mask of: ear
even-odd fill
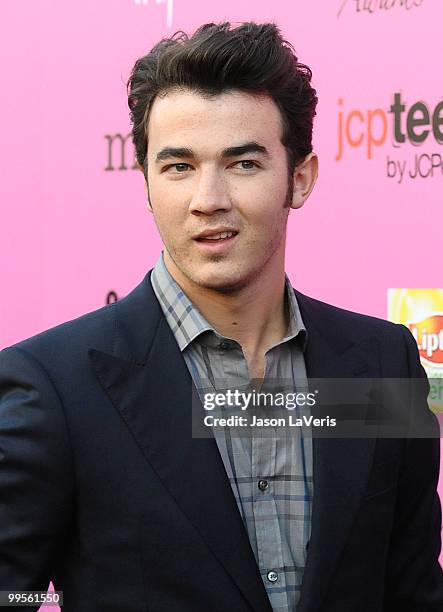
[[[308,155],[295,167],[293,177],[293,194],[291,208],[297,209],[301,208],[313,189],[318,175],[318,156],[313,152]]]
[[[147,201],[147,205],[146,205],[149,212],[153,214],[153,210],[150,201],[149,190],[147,181],[145,179],[144,185]]]
[[[149,212],[153,213],[153,210],[151,206],[149,192],[149,188],[147,179],[145,175],[144,168],[139,163],[138,165],[138,169],[142,172],[144,179],[144,186],[147,202],[147,208]]]

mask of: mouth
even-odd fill
[[[235,231],[226,231],[220,233],[216,235],[201,237],[195,239],[199,242],[210,243],[223,242],[227,242],[239,233]]]
[[[232,232],[223,232],[219,235],[215,236],[208,236],[194,239],[195,241],[204,252],[220,252],[231,246],[235,241],[239,233],[234,231]]]

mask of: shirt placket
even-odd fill
[[[219,447],[225,451],[221,454],[229,460],[225,464],[225,468],[231,483],[239,511],[249,535],[248,522],[248,514],[242,500],[250,498],[251,492],[250,476],[251,472],[251,440],[248,435],[244,437],[232,436],[230,427],[225,427],[222,433],[217,433]],[[228,339],[222,338],[220,343],[212,349],[215,353],[217,368],[223,374],[223,378],[228,384],[228,388],[235,388],[246,387],[249,383],[247,363],[245,359],[241,348]],[[254,550],[254,537],[250,542]],[[229,414],[229,408],[225,408],[227,417]],[[220,387],[217,391],[224,390]]]
[[[254,509],[255,527],[257,534],[258,563],[264,585],[268,593],[273,609],[283,612],[287,611],[286,582],[285,567],[278,507],[276,499],[275,481],[277,465],[277,431],[273,436],[270,428],[266,428],[263,433],[256,427],[252,440],[252,475],[256,485],[254,496]],[[262,387],[263,392],[274,391],[271,376],[276,374],[277,362],[282,348],[276,346],[266,352],[265,359],[265,370]]]

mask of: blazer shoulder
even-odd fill
[[[322,301],[304,294],[295,289],[294,290],[299,304],[302,311],[309,312],[309,316],[313,316],[336,324],[342,327],[353,329],[356,334],[360,333],[367,335],[391,334],[398,337],[402,329],[406,329],[403,325],[397,324],[378,317],[360,313],[342,308]]]
[[[68,347],[72,350],[77,346],[89,344],[98,345],[105,350],[112,331],[114,327],[115,311],[115,302],[50,328],[7,347],[2,350],[17,349],[33,353],[52,352],[57,353],[66,351]]]
[[[91,348],[108,353],[114,353],[117,345],[122,346],[129,343],[129,352],[133,349],[137,352],[138,345],[148,342],[159,316],[160,309],[147,275],[141,283],[123,298],[115,302],[58,325],[17,343],[5,349],[20,349],[53,364],[60,362],[66,363],[74,359],[78,356],[82,356]]]

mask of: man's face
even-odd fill
[[[288,190],[288,172],[286,151],[281,142],[282,124],[279,110],[269,96],[256,97],[239,91],[226,92],[209,99],[188,90],[170,92],[154,101],[150,114],[148,127],[147,178],[150,204],[165,248],[165,263],[171,273],[183,286],[196,285],[221,291],[233,291],[246,286],[267,270],[283,270],[287,217],[290,209],[287,204]],[[199,239],[199,233],[217,230],[227,228],[237,233],[232,237],[219,240]]]

